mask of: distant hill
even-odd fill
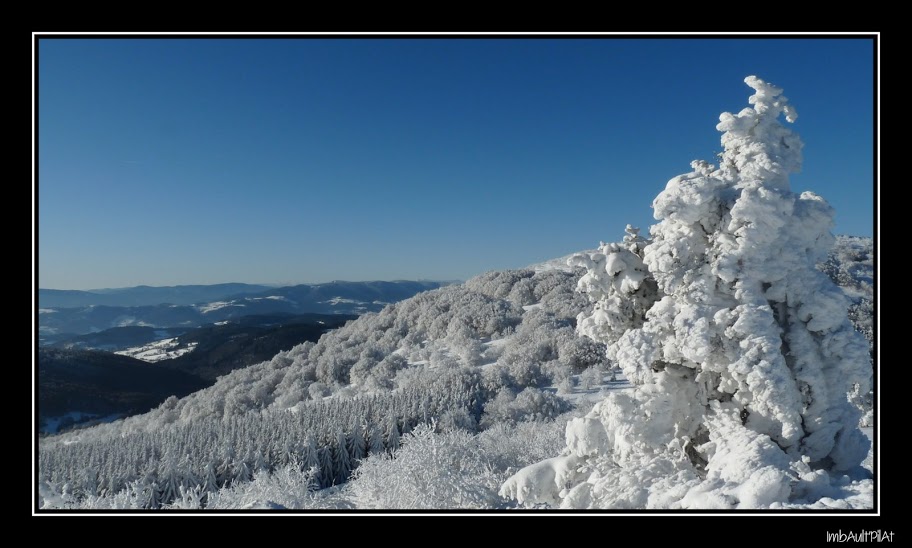
[[[75,307],[55,307],[45,304],[39,294],[39,345],[49,345],[83,334],[97,332],[116,327],[141,326],[160,328],[190,328],[251,315],[300,314],[308,313],[354,315],[378,311],[388,304],[408,298],[418,293],[443,286],[447,282],[409,281],[397,281],[351,282],[337,281],[324,284],[310,284],[268,289],[259,292],[238,294],[184,305],[162,302],[153,305],[131,306],[113,306],[98,304]]]
[[[218,377],[234,370],[270,359],[283,350],[288,350],[297,345],[308,341],[315,342],[329,330],[343,325],[357,316],[343,315],[327,316],[321,315],[282,317],[249,316],[242,318],[240,322],[195,329],[177,338],[181,346],[195,345],[194,350],[175,358],[158,362],[163,367],[191,373],[213,383]]]
[[[188,285],[155,287],[147,286],[107,289],[97,289],[84,291],[74,290],[39,289],[39,308],[65,308],[95,306],[99,305],[125,307],[148,306],[162,304],[188,305],[222,299],[226,297],[257,293],[268,290],[268,286],[237,283],[225,283],[209,285]]]
[[[438,288],[448,284],[450,282],[410,281],[378,281],[358,282],[335,281],[322,284],[304,284],[271,289],[244,299],[244,303],[249,306],[251,301],[268,300],[295,302],[298,307],[310,309],[308,311],[323,313],[338,313],[347,307],[349,313],[362,313],[368,311],[379,311],[386,305],[409,298],[420,292]]]
[[[157,328],[145,326],[126,326],[113,328],[81,335],[63,336],[52,346],[62,349],[77,349],[115,351],[144,345],[159,340],[184,334],[190,328]]]
[[[157,406],[171,395],[182,397],[209,384],[195,375],[146,363],[132,358],[99,351],[79,350],[39,349],[37,378],[38,390],[38,410],[39,430],[54,431],[71,424],[95,417],[115,417],[145,412]]]

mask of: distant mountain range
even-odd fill
[[[129,307],[148,306],[163,304],[187,305],[218,300],[228,297],[259,293],[270,290],[270,286],[238,283],[225,283],[210,285],[187,285],[154,287],[145,285],[132,287],[107,289],[77,290],[39,289],[39,306],[43,308],[65,308],[95,306]]]
[[[441,287],[449,282],[415,281],[393,281],[353,282],[337,281],[323,284],[306,284],[276,288],[239,284],[221,284],[217,286],[179,286],[168,288],[137,287],[114,290],[76,291],[39,289],[39,345],[49,345],[84,334],[97,332],[116,327],[139,326],[158,328],[190,328],[252,315],[299,314],[309,313],[355,315],[378,311],[388,304],[408,298],[420,292]],[[127,303],[149,303],[159,298],[154,304],[122,304]],[[199,300],[204,294],[208,299]],[[66,307],[60,303],[72,303]]]

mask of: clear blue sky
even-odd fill
[[[837,208],[836,233],[873,234],[873,43],[858,39],[205,39],[178,39],[39,40],[38,270],[40,287],[85,288],[227,282],[284,283],[384,279],[464,279],[487,270],[519,267],[619,239],[627,222],[647,228],[653,222],[650,202],[672,176],[688,171],[691,159],[711,159],[721,148],[715,126],[722,111],[740,111],[751,92],[742,80],[751,73],[782,87],[800,114],[794,128],[805,141],[803,173],[792,178],[793,190],[814,190]]]

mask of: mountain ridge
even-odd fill
[[[322,284],[305,284],[265,289],[258,292],[224,295],[212,300],[188,304],[159,303],[140,306],[115,306],[96,304],[77,307],[52,307],[39,301],[38,313],[40,345],[53,344],[63,339],[116,327],[143,326],[159,328],[196,327],[210,323],[236,319],[247,315],[292,314],[298,315],[305,313],[359,315],[368,312],[377,312],[388,304],[410,297],[420,292],[445,286],[449,282],[417,281],[395,281],[349,282],[329,282]]]

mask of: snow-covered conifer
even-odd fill
[[[349,453],[349,446],[348,437],[344,432],[338,431],[336,438],[335,443],[332,447],[332,453],[334,470],[335,484],[340,485],[346,482],[353,468],[351,457]]]
[[[318,450],[320,465],[320,483],[321,487],[328,487],[334,484],[334,475],[332,453],[329,448],[324,446]]]
[[[564,455],[519,471],[504,484],[501,494],[525,501],[559,502],[563,507],[769,507],[807,494],[806,484],[821,482],[820,476],[857,467],[867,453],[868,443],[858,428],[859,413],[849,398],[868,392],[871,373],[865,340],[850,325],[844,294],[817,268],[832,244],[832,209],[814,192],[792,193],[788,175],[800,169],[802,141],[778,121],[781,114],[791,123],[797,115],[780,89],[752,76],[744,80],[755,92],[739,114],[722,113],[717,129],[723,133],[721,167],[695,160],[692,172],[673,178],[652,204],[657,221],[648,243],[629,229],[623,245],[603,245],[597,254],[574,259],[588,270],[579,285],[597,303],[592,314],[579,317],[578,331],[608,345],[608,356],[619,364],[635,390],[611,393],[585,416],[568,423]]]
[[[378,455],[384,452],[385,450],[382,431],[377,425],[370,425],[369,432],[368,449],[370,455]]]
[[[391,452],[395,452],[400,446],[400,434],[396,419],[391,416],[387,422],[387,430],[386,434],[387,438],[386,445],[386,449]]]

